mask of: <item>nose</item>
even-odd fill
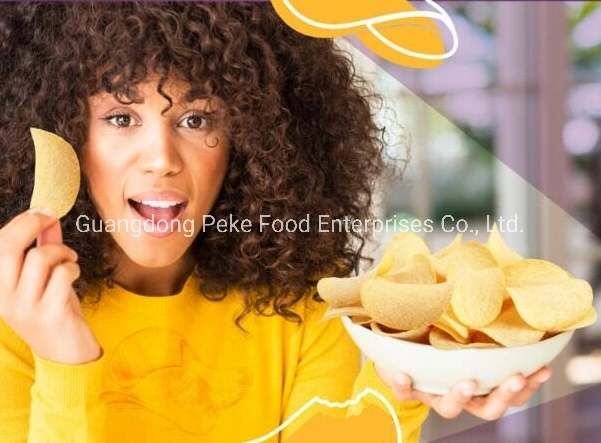
[[[155,174],[159,176],[170,176],[175,175],[181,171],[183,167],[183,162],[175,137],[170,128],[165,126],[155,125],[153,129],[147,131],[144,144],[141,148],[140,165],[142,172]]]

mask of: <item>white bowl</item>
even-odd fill
[[[476,380],[480,386],[477,395],[484,395],[499,385],[510,376],[519,373],[527,376],[551,362],[567,344],[573,335],[573,330],[567,331],[535,344],[513,347],[489,348],[471,348],[455,350],[440,350],[429,345],[419,344],[381,335],[354,323],[347,317],[342,317],[343,324],[353,340],[365,355],[381,367],[406,373],[412,378],[414,389],[435,394],[445,394],[460,381],[469,379]]]

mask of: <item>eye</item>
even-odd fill
[[[123,113],[113,114],[108,116],[104,118],[104,120],[115,126],[119,128],[126,128],[132,126],[136,123],[133,117],[129,114]]]
[[[206,116],[201,115],[197,113],[195,113],[184,117],[179,123],[178,126],[191,129],[202,129],[208,126],[210,122]]]

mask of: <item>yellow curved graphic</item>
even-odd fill
[[[293,423],[315,404],[334,409],[342,409],[357,405],[366,397],[371,395],[381,402],[383,407],[391,417],[395,435],[394,439],[394,443],[403,443],[400,423],[392,405],[382,394],[371,388],[366,388],[352,399],[342,402],[331,402],[323,399],[317,396],[310,400],[300,408],[279,426],[263,436],[243,442],[244,443],[263,443],[275,437],[281,432]],[[300,440],[293,439],[302,429],[294,434],[291,439],[300,443]],[[322,431],[327,433],[327,428]],[[377,409],[381,410],[383,409],[377,406]]]
[[[435,10],[431,11],[418,10],[406,0],[375,0],[367,2],[349,2],[342,0],[331,0],[324,2],[317,2],[313,0],[272,0],[272,4],[279,15],[290,27],[303,34],[316,37],[339,37],[356,34],[359,39],[375,53],[391,62],[415,68],[431,68],[437,66],[444,60],[455,54],[458,48],[458,37],[454,24],[445,10],[432,0],[424,1]],[[446,26],[453,39],[452,47],[446,53],[439,28],[435,25],[437,20]]]

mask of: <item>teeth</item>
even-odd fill
[[[167,208],[175,206],[179,204],[180,204],[180,202],[172,201],[159,201],[143,200],[140,202],[144,205],[145,205],[157,208]]]

